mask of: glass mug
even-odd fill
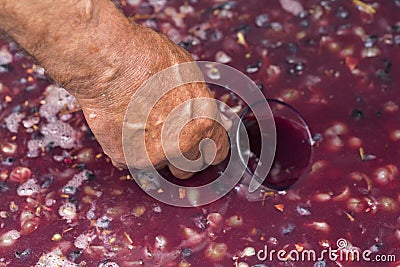
[[[250,157],[248,163],[244,160],[245,156],[240,155],[245,152],[241,148],[240,140],[236,140],[236,144],[239,149],[239,155],[242,162],[246,167],[247,175],[256,179],[263,185],[264,189],[283,190],[290,188],[296,182],[309,172],[309,167],[312,160],[312,154],[314,142],[309,128],[302,115],[294,108],[290,105],[278,99],[267,99],[274,118],[276,133],[276,146],[274,158],[270,171],[265,179],[260,179],[254,172],[258,164],[263,164],[258,161],[260,153],[260,148],[261,136],[260,129],[251,109],[255,107],[260,103],[265,103],[263,100],[245,108],[242,112],[240,116],[249,137],[250,151]]]

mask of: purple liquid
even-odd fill
[[[270,171],[266,179],[263,184],[274,189],[285,189],[293,185],[305,172],[310,162],[311,156],[311,146],[308,140],[308,136],[306,130],[300,125],[294,121],[279,117],[275,117],[275,121],[277,136],[277,143],[275,157]],[[249,136],[250,148],[254,155],[250,158],[249,167],[251,171],[254,171],[257,165],[257,161],[260,155],[261,147],[261,137],[258,125],[252,120],[249,122],[245,123]]]
[[[245,247],[254,247],[256,251],[267,245],[269,250],[305,248],[316,250],[318,256],[327,243],[335,250],[337,240],[342,237],[359,250],[373,249],[378,251],[372,255],[396,255],[396,262],[372,262],[358,261],[340,262],[344,266],[398,266],[400,251],[399,207],[400,203],[399,155],[400,143],[396,133],[400,124],[399,94],[398,90],[400,65],[399,32],[395,26],[400,16],[398,1],[361,1],[378,8],[372,20],[357,8],[353,1],[300,1],[306,10],[314,11],[305,18],[293,16],[281,8],[278,1],[229,1],[237,4],[225,6],[235,19],[224,18],[220,10],[218,1],[187,1],[196,11],[185,18],[185,26],[177,29],[185,37],[194,25],[211,24],[207,37],[189,50],[203,60],[214,60],[217,51],[224,50],[232,59],[230,65],[246,72],[247,65],[263,61],[259,71],[249,74],[254,81],[263,85],[266,97],[283,99],[300,110],[315,133],[320,133],[322,138],[313,149],[313,172],[303,172],[304,177],[284,194],[277,194],[258,202],[250,202],[232,193],[212,204],[199,208],[185,209],[168,206],[149,197],[131,180],[125,178],[128,173],[113,168],[104,155],[86,163],[86,168],[94,172],[97,178],[86,182],[71,199],[64,198],[60,191],[72,175],[65,176],[71,171],[79,172],[79,158],[73,159],[72,163],[53,161],[53,155],[61,155],[58,149],[46,151],[37,159],[26,158],[26,143],[33,138],[21,126],[16,139],[4,128],[0,129],[2,140],[18,144],[12,165],[1,165],[1,171],[8,174],[17,166],[28,166],[40,185],[45,184],[49,173],[55,180],[32,199],[39,201],[40,213],[34,219],[39,221],[38,228],[29,234],[23,235],[11,246],[0,248],[0,258],[4,258],[7,266],[33,266],[42,255],[57,247],[63,247],[62,256],[75,263],[90,266],[99,266],[112,261],[121,266],[134,266],[132,262],[143,260],[145,266],[159,266],[161,261],[147,257],[146,247],[153,253],[158,251],[155,245],[155,237],[162,234],[167,240],[167,249],[163,253],[163,266],[183,266],[186,261],[191,267],[206,266],[235,266],[239,261],[255,266],[339,266],[339,263],[330,260],[303,262],[281,262],[274,257],[273,261],[260,262],[255,256],[233,260]],[[36,79],[27,85],[29,64],[18,56],[11,65],[10,71],[0,74],[4,87],[0,93],[3,118],[18,108],[30,117],[39,107],[47,81]],[[0,211],[7,211],[8,217],[0,220],[5,225],[0,230],[0,235],[10,230],[21,230],[20,215],[26,209],[37,212],[36,205],[15,194],[19,183],[13,182],[7,177],[2,185]],[[156,23],[159,30],[167,34],[169,29],[162,25],[176,25],[164,10],[157,13],[147,4],[132,6],[121,0],[126,15],[154,13],[154,17],[138,17],[138,22]],[[206,257],[205,251],[210,242],[226,244],[229,253],[221,261],[215,262]],[[58,212],[60,206],[69,201],[77,203],[77,217],[71,224],[62,219]],[[378,37],[374,46],[382,51],[375,57],[363,57],[364,42],[370,34]],[[89,147],[95,156],[102,151],[96,142],[86,135],[81,138],[83,145],[80,151],[69,151],[74,157]],[[95,237],[88,250],[79,249],[73,245],[78,236],[87,233],[93,233]],[[205,237],[199,244],[188,245],[182,228],[186,226]],[[223,215],[220,232],[209,228],[207,216],[213,212]],[[94,212],[95,221],[105,215],[112,219],[107,229],[101,230],[86,216]],[[307,152],[287,145],[287,151],[293,161],[307,159]],[[344,124],[347,130],[334,139],[326,131],[338,123]],[[69,122],[78,131],[84,122],[81,112],[75,112]],[[268,14],[270,26],[258,27],[254,20],[261,14]],[[234,229],[226,223],[230,217],[240,215],[244,224]],[[181,182],[205,183],[208,176],[204,173],[189,180]],[[242,30],[249,49],[237,43],[237,32]],[[373,155],[377,159],[361,160],[358,146],[362,147],[366,155]],[[288,100],[286,88],[296,88],[297,98]],[[178,10],[183,1],[167,1],[168,6]],[[86,185],[103,194],[98,197],[85,190]],[[48,209],[43,208],[48,198],[56,202]],[[140,205],[146,209],[142,215],[133,212]],[[358,72],[351,72],[349,68],[355,59]],[[55,233],[63,234],[60,242],[51,239]],[[169,255],[177,250],[181,252],[173,260]],[[302,64],[290,63],[291,58],[300,59]],[[360,142],[357,147],[351,142],[355,136]],[[344,58],[350,47],[353,52],[349,58]],[[11,203],[19,207],[18,211],[11,211]],[[13,98],[9,104],[4,101],[7,95]],[[227,102],[230,106],[236,106],[231,97]],[[274,72],[271,65],[279,69],[281,74]],[[367,35],[360,39],[360,29]],[[35,90],[24,90],[33,84]],[[297,135],[290,134],[287,143]],[[381,182],[384,177],[389,179],[387,184]],[[321,228],[321,222],[325,223],[330,227]],[[0,154],[3,160],[10,156]],[[29,99],[28,107],[23,103]],[[276,29],[280,24],[283,30]],[[39,126],[47,122],[42,120]]]

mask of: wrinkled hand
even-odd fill
[[[131,58],[124,58],[123,62],[117,62],[124,71],[110,86],[104,93],[91,98],[86,98],[79,99],[86,118],[90,127],[104,151],[112,160],[113,164],[118,167],[127,167],[123,152],[122,143],[122,130],[125,114],[132,94],[152,75],[162,70],[179,63],[189,62],[193,60],[187,52],[163,36],[141,26],[140,33],[143,41],[141,46],[136,49]],[[226,131],[219,121],[229,128],[229,121],[221,117],[215,101],[208,101],[203,105],[191,105],[180,112],[177,118],[172,119],[172,124],[183,117],[188,121],[198,115],[205,115],[210,118],[196,118],[185,125],[179,135],[179,147],[183,155],[190,160],[199,159],[200,162],[208,164],[217,164],[226,158],[229,148],[229,144]],[[145,131],[145,141],[147,153],[152,164],[158,168],[168,165],[172,173],[179,178],[189,178],[194,173],[184,171],[176,167],[167,160],[166,153],[174,158],[179,154],[172,147],[164,143],[164,149],[162,143],[161,134],[162,128],[167,117],[175,107],[189,99],[202,98],[213,98],[213,94],[204,83],[196,83],[181,86],[172,90],[163,96],[150,112],[147,122],[143,127]],[[128,147],[134,159],[129,161],[130,167],[142,169],[148,167],[149,162],[145,160],[145,156],[137,145]],[[216,143],[216,155],[213,159],[213,145],[203,145],[200,155],[199,144],[204,138],[210,138]],[[141,101],[142,106],[151,105],[146,97]],[[132,133],[131,138],[144,133],[140,131]],[[140,116],[140,109],[138,105],[139,110],[133,109],[133,116],[137,116],[136,111]],[[138,54],[140,58],[139,63],[137,58]]]

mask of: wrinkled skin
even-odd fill
[[[11,38],[44,67],[50,76],[78,99],[90,128],[105,152],[117,167],[126,167],[122,146],[122,128],[125,112],[131,96],[152,74],[176,64],[193,61],[188,53],[165,37],[147,28],[130,23],[109,0],[71,0],[61,1],[50,0],[35,2],[27,1],[2,0],[0,8],[0,29]],[[171,165],[166,158],[161,143],[161,131],[164,121],[173,108],[186,100],[201,97],[213,98],[212,92],[202,83],[181,86],[169,92],[156,104],[151,112],[145,128],[146,147],[151,163],[158,168],[168,165],[173,174],[180,178],[189,178],[193,173],[183,171]],[[199,142],[206,137],[215,141],[217,153],[215,158],[208,158],[208,147],[204,148],[202,160],[208,163],[217,164],[227,156],[229,145],[225,129],[214,120],[202,118],[190,121],[183,129],[179,138],[179,146],[183,155],[190,159],[196,159],[200,157]],[[220,120],[220,114],[216,105],[210,104],[204,108],[209,117]],[[137,168],[146,168],[148,163],[139,160],[132,165]],[[199,112],[194,106],[186,116],[191,116]],[[229,121],[221,121],[229,127]]]
[[[149,54],[141,65],[142,72],[146,74],[131,87],[129,79],[124,81],[122,89],[132,87],[129,92],[124,91],[116,96],[110,103],[119,103],[119,105],[109,105],[109,101],[103,101],[103,96],[98,96],[92,99],[84,99],[80,100],[86,118],[93,132],[98,139],[104,150],[111,158],[115,166],[124,167],[125,161],[121,146],[123,116],[129,103],[129,95],[154,73],[176,64],[191,61],[191,57],[181,48],[171,42],[166,38],[149,30],[142,28],[149,40],[140,48],[144,50],[141,54]],[[175,176],[182,178],[187,178],[192,174],[181,171],[166,161],[161,142],[161,129],[165,120],[174,107],[189,99],[201,97],[213,98],[211,91],[203,84],[191,84],[176,88],[165,95],[154,107],[150,114],[146,127],[146,148],[152,164],[160,168],[167,164]],[[212,163],[217,164],[226,157],[229,145],[225,129],[215,121],[208,119],[195,119],[186,125],[181,133],[179,142],[182,153],[189,159],[197,159],[199,155],[198,143],[205,138],[210,138],[216,142],[218,154]],[[209,116],[219,120],[220,116],[217,105],[210,105],[206,108]],[[134,167],[145,168],[146,164],[138,161]],[[89,113],[100,114],[91,120]],[[109,129],[105,133],[104,129]],[[147,46],[148,42],[152,45]]]

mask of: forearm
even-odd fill
[[[76,97],[81,104],[82,110],[90,127],[106,154],[110,156],[116,166],[125,166],[125,158],[122,147],[122,128],[127,107],[132,96],[140,86],[154,74],[173,65],[193,60],[189,54],[162,35],[145,27],[133,24],[116,8],[110,0],[0,0],[0,29],[34,57],[52,78]],[[175,107],[190,99],[204,97],[212,98],[212,94],[205,84],[191,84],[177,87],[165,94],[153,108],[143,127],[145,127],[146,148],[152,164],[161,167],[168,164],[161,141],[161,133],[163,122]],[[216,163],[226,157],[228,145],[225,130],[213,121],[203,119],[186,125],[179,141],[182,153],[190,158],[196,158],[199,154],[198,144],[203,137],[219,140],[219,158]],[[211,105],[197,110],[187,109],[185,114],[180,114],[182,118],[190,118],[199,112],[204,116],[204,108],[212,118],[218,119],[217,105]],[[148,161],[144,157],[131,164],[135,167],[145,168]],[[180,177],[188,177],[188,173],[170,166],[171,171]],[[141,116],[141,110],[137,110],[132,116]],[[170,79],[179,79],[180,72]]]
[[[53,0],[32,1],[28,0],[0,0],[0,29],[10,37],[38,61],[55,81],[75,94],[80,98],[90,98],[103,91],[112,92],[109,87],[116,83],[115,78],[124,77],[123,72],[128,71],[132,74],[132,68],[139,66],[141,62],[131,62],[135,60],[141,61],[140,56],[134,57],[135,50],[139,45],[142,28],[129,22],[127,18],[116,9],[110,0],[65,0],[61,1]],[[130,60],[129,64],[124,64],[129,55]],[[135,73],[141,71],[135,69]]]

